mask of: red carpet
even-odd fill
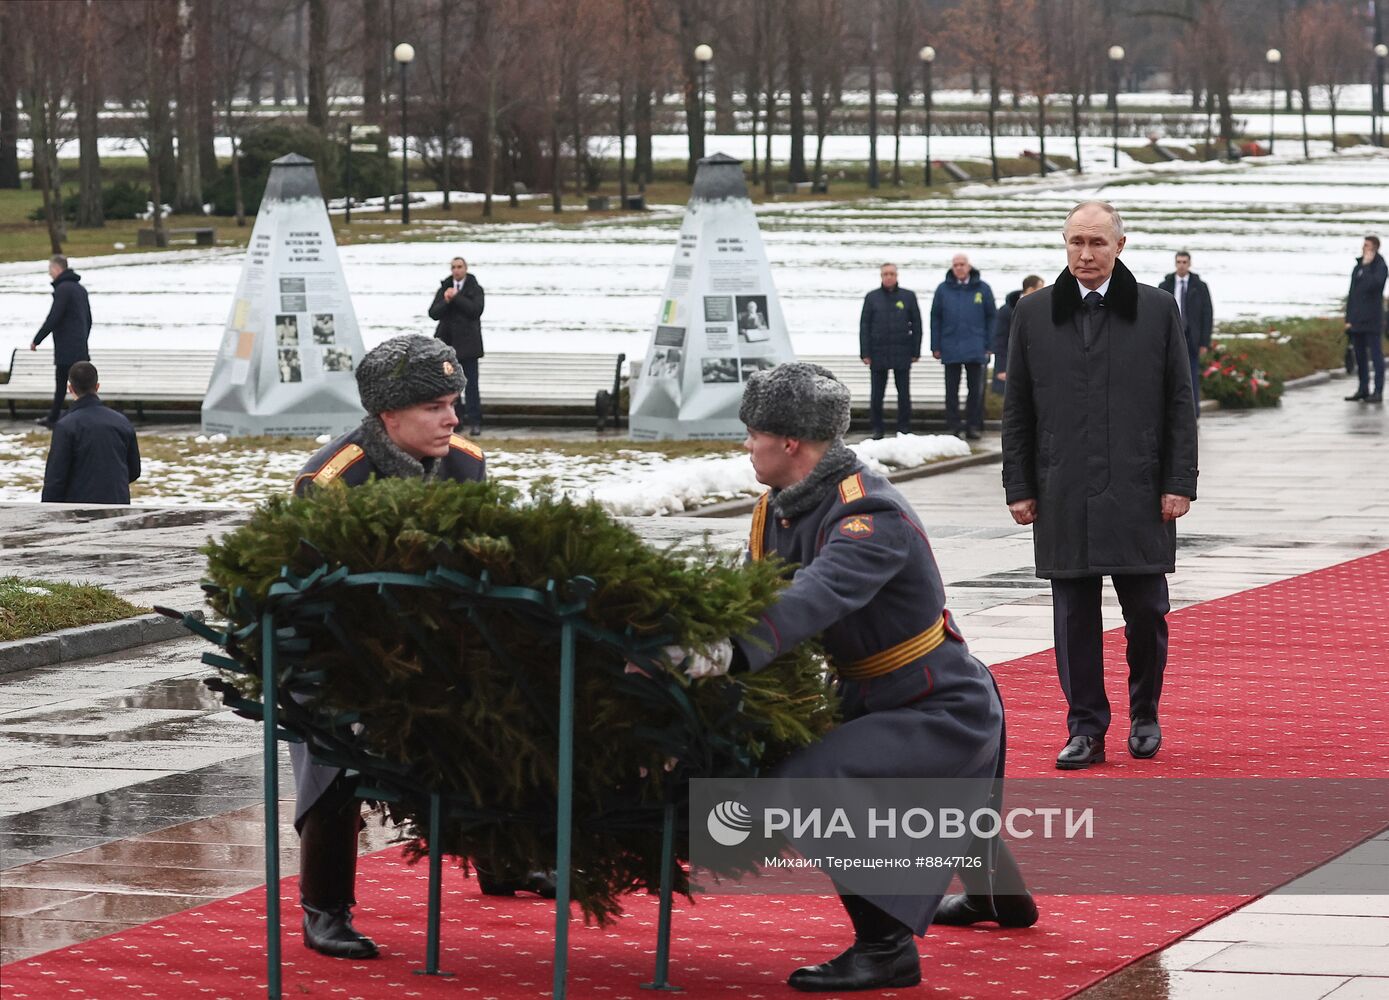
[[[1383,777],[1382,734],[1389,725],[1389,624],[1380,605],[1389,589],[1389,551],[1172,614],[1172,648],[1163,702],[1165,744],[1157,762],[1133,761],[1122,750],[1126,704],[1121,634],[1109,636],[1110,690],[1116,721],[1110,763],[1085,774],[1127,777]],[[424,961],[425,869],[405,866],[393,849],[362,860],[358,924],[382,945],[384,959],[352,965],[305,952],[293,931],[286,933],[285,996],[375,1000],[386,997],[531,999],[549,992],[553,909],[537,899],[484,900],[457,871],[446,872],[442,965],[459,976],[435,980],[410,974]],[[976,1000],[1064,998],[1248,901],[1246,897],[1070,897],[1042,897],[1042,922],[1028,931],[935,929],[922,943],[924,986],[895,995]],[[263,997],[263,892],[258,890],[115,935],[10,964],[0,974],[0,994],[7,1000]],[[749,998],[797,996],[783,984],[792,967],[834,955],[847,941],[847,924],[838,903],[826,898],[708,897],[676,910],[670,979],[692,1000],[739,995]],[[575,925],[571,932],[570,996],[619,1000],[652,996],[638,987],[652,976],[656,900],[632,897],[626,918],[607,931]],[[1009,711],[1010,777],[1057,777],[1051,763],[1064,738],[1064,711],[1049,651],[996,667]],[[284,883],[286,913],[294,914],[296,883]]]

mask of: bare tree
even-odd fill
[[[815,114],[816,149],[812,180],[819,182],[823,172],[824,143],[832,123],[834,112],[842,98],[844,61],[841,54],[846,38],[846,24],[840,0],[802,0],[802,10],[805,20],[805,56],[808,73],[812,108]]]
[[[18,24],[19,57],[21,64],[20,99],[29,120],[33,168],[33,186],[41,191],[52,253],[61,253],[66,234],[61,194],[61,173],[58,152],[74,88],[68,68],[81,54],[70,50],[70,40],[80,37],[79,21],[81,7],[44,0],[28,8],[29,17]]]
[[[196,81],[202,70],[197,61],[193,27],[193,0],[179,0],[177,8],[177,42],[179,49],[176,82],[176,122],[178,145],[178,170],[173,206],[177,213],[202,215],[202,170],[199,162],[200,152],[197,131],[196,97],[199,87]]]
[[[328,130],[328,109],[329,7],[325,0],[307,0],[308,20],[308,97],[307,120],[309,125],[323,132]],[[297,15],[302,19],[302,13]]]
[[[384,62],[381,0],[362,0],[361,39],[360,51],[363,107],[364,122],[380,125],[382,121],[383,67]]]
[[[99,148],[99,111],[102,101],[103,54],[105,50],[99,40],[99,28],[95,2],[84,0],[81,18],[82,53],[77,97],[79,144],[79,196],[77,225],[82,228],[99,228],[104,226],[104,216]]]
[[[10,57],[0,60],[0,189],[18,189],[20,185],[18,158],[18,114],[17,107],[21,59],[17,57],[20,50],[19,23],[16,13],[18,9],[15,5],[0,3],[0,50],[8,53]]]

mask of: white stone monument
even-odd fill
[[[294,153],[274,160],[251,237],[236,294],[202,408],[202,427],[207,434],[294,436],[336,435],[356,425],[363,416],[353,372],[363,353],[363,346],[313,162]]]
[[[632,440],[664,440],[742,438],[746,430],[737,417],[744,382],[750,374],[795,358],[739,160],[720,153],[700,161],[655,326],[639,376],[633,385],[629,425]]]

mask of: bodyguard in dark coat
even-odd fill
[[[469,273],[466,261],[461,256],[452,259],[450,276],[442,281],[428,312],[429,317],[438,322],[434,336],[453,348],[467,381],[464,391],[464,406],[459,412],[460,423],[465,420],[470,433],[475,436],[481,432],[481,414],[478,375],[478,362],[484,355],[480,318],[484,310],[485,298],[483,290],[475,277]]]
[[[70,366],[80,361],[89,361],[88,342],[92,321],[87,291],[80,283],[80,275],[68,268],[67,257],[56,255],[50,259],[49,272],[53,288],[53,301],[48,315],[31,342],[30,349],[34,352],[47,336],[52,334],[54,343],[55,393],[49,414],[37,422],[41,425],[51,427],[57,423],[67,391]]]
[[[1165,276],[1158,288],[1173,296],[1177,303],[1186,341],[1191,373],[1193,402],[1199,419],[1201,372],[1200,351],[1211,346],[1213,330],[1213,307],[1209,288],[1199,275],[1190,271],[1191,259],[1189,252],[1180,250],[1175,256],[1175,271]]]
[[[55,425],[46,466],[42,502],[124,504],[130,503],[130,484],[140,477],[141,463],[136,433],[126,416],[106,407],[97,396],[99,387],[97,370],[89,361],[78,361],[69,370],[69,384],[76,399],[68,413]]]
[[[1010,512],[1018,524],[1033,524],[1036,574],[1052,581],[1057,668],[1068,703],[1069,741],[1056,762],[1064,770],[1102,762],[1111,709],[1103,689],[1101,578],[1110,575],[1125,615],[1130,683],[1130,753],[1139,759],[1154,756],[1160,744],[1158,705],[1167,653],[1167,574],[1175,570],[1175,519],[1185,514],[1196,497],[1197,460],[1196,427],[1185,338],[1173,298],[1153,287],[1140,284],[1117,258],[1124,245],[1122,218],[1107,202],[1081,202],[1066,221],[1068,266],[1054,285],[1020,302],[1012,329],[1003,430],[1003,481]]]
[[[1385,364],[1382,344],[1384,315],[1383,293],[1389,270],[1379,252],[1380,242],[1376,236],[1367,236],[1364,242],[1362,255],[1353,268],[1347,302],[1345,323],[1355,356],[1359,385],[1356,393],[1346,400],[1382,403],[1385,377]],[[1374,372],[1374,390],[1370,391],[1369,376],[1372,365]]]
[[[368,413],[361,425],[325,445],[306,464],[293,485],[296,496],[307,496],[320,489],[360,486],[371,478],[422,478],[428,480],[480,481],[485,479],[485,456],[476,445],[452,432],[457,423],[454,407],[465,380],[452,348],[427,337],[406,335],[383,342],[364,356],[355,371],[362,404]],[[306,946],[333,957],[370,958],[378,954],[375,944],[352,927],[358,831],[361,824],[360,804],[354,794],[357,781],[341,769],[314,763],[304,743],[292,743],[289,750],[296,781],[295,825],[300,835],[301,899],[304,912],[303,931]]]
[[[1006,373],[1010,331],[1014,308],[1021,298],[1044,286],[1044,281],[1039,275],[1029,275],[1024,280],[1021,289],[1010,292],[1005,298],[1004,304],[997,309],[991,348],[994,358],[994,374],[992,390],[1002,396],[1006,390]]]
[[[959,384],[962,372],[967,382],[967,399],[963,435],[973,439],[982,437],[984,418],[984,369],[988,362],[997,307],[992,292],[965,254],[956,254],[945,279],[937,288],[931,304],[930,343],[933,356],[945,365],[946,431],[959,436],[962,432],[959,407]]]
[[[897,416],[897,433],[910,433],[911,413],[910,384],[910,367],[920,356],[923,333],[922,318],[915,293],[899,286],[897,265],[886,263],[880,269],[881,286],[866,295],[860,318],[860,358],[869,367],[871,380],[870,417],[873,436],[877,440],[884,436],[883,409],[888,373],[893,374],[898,397]]]
[[[790,363],[753,376],[747,383],[739,414],[750,430],[746,443],[757,478],[773,488],[759,500],[753,520],[748,555],[755,561],[774,554],[796,568],[790,584],[753,630],[732,640],[731,669],[758,671],[784,651],[819,633],[837,675],[844,723],[819,742],[798,752],[778,772],[784,778],[1002,778],[1004,754],[1003,707],[990,671],[971,655],[945,607],[944,587],[923,526],[907,500],[885,479],[867,470],[841,440],[849,418],[849,393],[830,372],[812,364]],[[968,893],[941,901],[953,873],[947,867],[936,873],[940,893],[880,896],[840,895],[855,929],[855,945],[831,962],[796,970],[787,982],[808,992],[912,986],[921,980],[920,962],[914,940],[932,922],[962,924],[991,919],[1007,926],[1029,926],[1038,913],[1005,846],[985,852],[1017,895],[993,895],[993,867],[961,871]],[[980,801],[955,803],[967,809],[987,805],[991,781],[983,780]]]

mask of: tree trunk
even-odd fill
[[[294,54],[293,71],[293,79],[295,95],[295,105],[302,107],[306,104],[305,82],[303,64],[303,56],[305,49],[304,0],[297,0],[294,7],[293,46],[292,50]]]
[[[1308,111],[1306,102],[1304,101],[1301,108],[1302,142],[1304,153],[1304,159],[1310,160],[1310,149],[1307,118]]]
[[[15,55],[16,45],[13,32],[15,7],[10,4],[0,3],[0,38],[9,52],[9,57],[0,60],[0,189],[19,189],[21,185],[18,158],[19,119],[17,107],[18,93],[18,72],[19,60]]]
[[[246,227],[246,216],[240,168],[240,147],[235,132],[229,129],[231,144],[231,168],[233,183],[235,223],[239,227]]]
[[[329,14],[326,0],[307,0],[309,19],[308,72],[308,99],[307,120],[309,125],[324,133],[328,127],[327,86],[327,57],[329,26]],[[302,24],[302,12],[296,16]]]
[[[552,208],[557,219],[562,211],[562,188],[560,154],[560,140],[558,126],[558,113],[557,109],[551,114],[550,139],[550,149],[552,169]]]
[[[363,118],[366,123],[381,124],[383,83],[382,62],[380,50],[381,26],[381,0],[363,0],[363,35],[361,53],[362,64]]]
[[[1046,133],[1047,127],[1046,94],[1037,94],[1038,106],[1039,146],[1039,173],[1044,179],[1047,173],[1046,166]]]
[[[789,162],[789,181],[794,184],[806,181],[804,145],[805,141],[804,74],[802,53],[800,20],[793,9],[787,32],[787,79],[789,99],[789,131],[790,139]]]
[[[495,147],[497,143],[497,125],[498,121],[497,102],[497,79],[499,68],[494,61],[488,70],[487,83],[486,120],[485,139],[483,149],[484,162],[483,175],[483,183],[484,199],[482,213],[483,218],[491,218],[493,214],[493,201],[495,182]]]
[[[652,111],[653,97],[651,85],[643,67],[638,80],[634,101],[633,120],[634,143],[633,180],[638,184],[639,190],[644,191],[647,184],[651,182],[653,169],[652,152]]]
[[[1080,126],[1080,94],[1072,92],[1071,97],[1072,121],[1072,128],[1074,135],[1076,170],[1077,174],[1083,174],[1083,166],[1081,149]]]
[[[582,199],[585,194],[584,173],[586,152],[583,135],[580,107],[579,85],[576,78],[574,83],[571,102],[572,110],[573,128],[572,133],[574,153],[574,165],[575,197]]]
[[[713,87],[714,129],[717,134],[731,135],[737,132],[737,124],[732,73],[716,72],[713,79]]]
[[[902,183],[900,160],[902,132],[903,100],[901,88],[899,86],[894,109],[894,144],[893,177],[892,183],[894,187],[900,187]]]
[[[989,147],[991,166],[991,175],[994,182],[998,182],[1001,178],[996,150],[996,117],[1000,99],[999,90],[996,79],[996,72],[991,71],[988,112]]]
[[[1332,153],[1339,153],[1339,147],[1336,118],[1337,116],[1337,103],[1332,89],[1328,87],[1328,107],[1330,119],[1331,131]]]
[[[1230,99],[1230,90],[1228,81],[1221,80],[1217,89],[1217,94],[1222,142],[1227,155],[1234,138],[1233,114]]]
[[[193,0],[180,0],[178,8],[178,68],[176,78],[176,94],[177,148],[178,166],[173,207],[176,213],[202,215],[202,175],[199,159],[195,97],[198,87],[195,81],[200,72],[196,60],[192,27],[192,12]]]
[[[869,82],[869,143],[868,188],[876,190],[879,186],[879,170],[877,150],[877,33],[878,15],[877,0],[873,0],[870,17]]]
[[[104,226],[104,216],[98,143],[99,133],[98,111],[101,103],[99,50],[97,41],[98,29],[94,4],[89,0],[84,4],[82,17],[83,55],[80,73],[78,119],[79,137],[79,198],[77,226],[81,228],[99,228]]]
[[[202,71],[194,74],[196,110],[196,125],[202,186],[205,191],[217,182],[219,171],[215,142],[214,109],[214,81],[211,73]],[[193,23],[194,43],[197,67],[209,67],[214,65],[214,49],[213,0],[194,0]]]
[[[619,61],[618,89],[618,99],[616,121],[619,144],[618,180],[619,184],[619,209],[625,211],[627,207],[628,191],[628,181],[626,169],[626,153],[625,144],[627,132],[626,113],[627,87],[628,78],[626,61]],[[623,0],[623,52],[630,51],[631,45],[630,0]]]

